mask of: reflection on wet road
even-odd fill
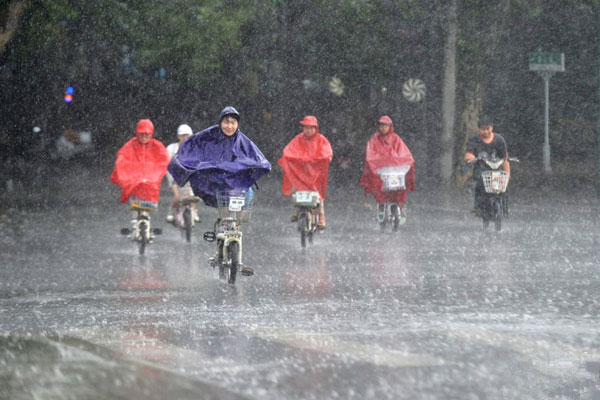
[[[186,244],[178,231],[162,222],[166,208],[156,213],[155,224],[165,230],[148,248],[146,256],[138,256],[136,246],[117,234],[128,213],[108,201],[110,193],[60,209],[23,213],[13,210],[9,218],[20,218],[25,228],[20,236],[5,222],[0,233],[3,257],[0,279],[0,398],[122,398],[251,398],[262,399],[385,398],[592,399],[600,397],[600,279],[599,232],[594,207],[587,204],[529,204],[515,200],[513,215],[500,233],[482,231],[481,223],[467,215],[471,199],[431,202],[426,194],[414,194],[407,224],[397,234],[378,232],[372,207],[360,196],[334,192],[328,202],[328,230],[316,236],[314,245],[303,251],[293,224],[288,223],[291,205],[277,194],[277,183],[266,181],[244,241],[245,261],[257,271],[254,277],[240,277],[235,287],[225,284],[207,264],[215,245],[201,241],[201,232],[212,227],[212,211],[205,209],[192,244]]]

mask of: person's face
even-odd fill
[[[387,124],[379,123],[378,126],[379,131],[384,135],[388,134],[391,129],[391,125],[389,124]]]
[[[151,135],[148,133],[139,133],[136,135],[140,144],[145,145],[150,141]]]
[[[303,125],[302,127],[302,131],[304,134],[306,136],[310,138],[311,137],[316,133],[317,129],[315,126],[311,126]]]
[[[178,143],[181,144],[189,137],[191,136],[189,135],[179,135],[178,138]]]
[[[221,129],[226,136],[231,136],[237,131],[238,127],[238,120],[231,116],[225,116],[221,121],[220,125]]]
[[[485,141],[485,140],[489,140],[492,136],[493,130],[493,126],[489,125],[487,126],[485,126],[479,127],[480,138]]]

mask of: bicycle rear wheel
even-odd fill
[[[189,243],[191,242],[192,228],[192,215],[190,207],[186,207],[183,213],[183,228],[185,232],[186,241]]]

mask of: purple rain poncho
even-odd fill
[[[186,140],[180,147],[178,152],[171,160],[168,170],[181,187],[189,181],[195,195],[201,197],[207,206],[217,207],[216,192],[226,190],[245,190],[271,169],[271,165],[256,145],[244,134],[239,129],[231,136],[225,136],[218,124],[197,133]],[[227,107],[221,113],[221,119],[226,115],[239,115],[233,107]]]

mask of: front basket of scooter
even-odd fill
[[[482,171],[482,178],[485,190],[488,193],[504,193],[506,190],[508,182],[508,174],[503,171]]]

